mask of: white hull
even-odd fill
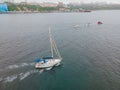
[[[50,59],[45,63],[42,62],[36,63],[35,67],[38,68],[42,69],[46,68],[50,68],[50,69],[54,66],[58,66],[60,64],[61,60],[62,59]]]

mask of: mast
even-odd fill
[[[51,29],[49,25],[49,32],[50,42],[51,52],[53,58],[53,47],[52,40]]]
[[[54,40],[53,41],[53,47],[55,48],[53,48],[55,52],[58,57],[58,58],[62,60],[62,58],[59,52],[56,44]]]
[[[52,56],[53,58],[53,50],[55,52],[59,59],[63,59],[62,58],[59,52],[56,44],[52,35],[50,26],[49,25],[49,30],[50,42],[51,50]]]

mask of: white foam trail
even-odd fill
[[[45,70],[43,69],[42,69],[38,72],[40,72],[40,74]]]
[[[40,72],[37,70],[32,70],[30,71],[29,71],[23,74],[24,73],[19,74],[20,78],[20,80],[22,80],[26,78],[27,77],[32,74]],[[40,73],[42,73],[41,71]]]
[[[34,66],[36,64],[34,63],[29,63],[30,66]]]
[[[53,68],[51,67],[47,68],[45,69],[47,70],[51,70]]]
[[[1,81],[4,79],[0,78],[0,82]]]
[[[28,73],[22,74],[20,76],[20,80],[22,80],[30,75],[30,72],[26,72]]]
[[[18,66],[21,67],[28,66],[30,64],[26,63],[22,63]]]
[[[20,67],[17,65],[11,65],[7,67],[7,68],[11,69]]]
[[[17,75],[13,76],[9,76],[5,78],[4,79],[5,84],[7,82],[11,82],[15,80],[16,78],[17,80]]]
[[[38,71],[40,70],[33,70],[23,73],[17,74],[19,75],[14,75],[3,78],[0,78],[0,81],[3,81],[4,83],[13,82],[14,80],[18,78],[20,80],[22,80],[26,78],[30,75],[36,73],[40,73],[41,74],[44,70],[45,69]]]
[[[40,71],[38,70],[33,70],[32,69],[31,74],[38,73]]]
[[[36,64],[34,63],[22,63],[20,64],[16,65],[18,64],[8,66],[8,67],[5,68],[7,69],[15,69],[28,66],[34,66]]]

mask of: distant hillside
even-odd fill
[[[51,11],[58,10],[58,8],[56,7],[42,7],[38,5],[34,5],[24,4],[19,4],[7,3],[8,5],[8,10],[11,11]]]
[[[99,3],[89,3],[87,4],[78,4],[76,5],[72,4],[68,4],[68,8],[69,7],[73,9],[79,9],[79,8],[91,10],[111,10],[115,9],[113,10],[120,9],[120,4],[113,4]]]
[[[64,6],[60,7],[59,5],[55,7],[43,7],[39,5],[33,5],[27,4],[23,3],[25,4],[21,3],[17,4],[13,3],[9,3],[7,2],[9,12],[10,11],[26,11],[30,12],[34,11],[41,12],[49,12],[53,11],[68,12],[80,12],[78,11],[82,9],[83,10],[116,10],[120,9],[120,4],[108,4],[102,3],[104,4],[96,3],[82,4],[78,4],[76,5],[72,4],[68,4]]]

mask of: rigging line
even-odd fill
[[[57,47],[57,46],[52,35],[50,25],[49,28],[49,32],[50,38],[51,48],[52,58],[53,56],[53,50],[54,50],[57,56],[61,59],[62,59]]]
[[[58,57],[62,59],[57,47],[56,42],[55,44],[54,38],[53,40],[52,38],[53,44],[53,46],[56,53]],[[53,36],[51,37],[53,38]]]
[[[56,52],[60,59],[60,57],[61,57],[57,48],[55,41],[53,39],[53,43],[55,44],[53,44],[55,48]]]
[[[54,44],[53,45],[54,48],[53,48],[57,56],[59,57],[57,50]],[[53,41],[53,43],[54,43],[54,42]]]
[[[62,60],[62,58],[59,51],[58,50],[58,49],[55,42],[54,41],[56,49],[56,50],[58,54],[59,58],[61,58]]]
[[[53,47],[52,40],[51,29],[49,25],[49,31],[50,43],[51,50],[52,56],[53,58]]]
[[[58,54],[57,53],[57,49],[56,51],[54,43],[53,40],[53,38],[51,32],[50,25],[49,27],[49,33],[50,37],[51,49],[52,57],[53,55],[53,49],[55,52],[57,56]]]

